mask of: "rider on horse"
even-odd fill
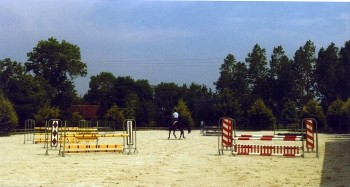
[[[174,124],[177,123],[179,119],[179,114],[176,109],[175,109],[172,115],[172,125],[176,125]]]
[[[172,114],[171,119],[172,117],[171,124],[169,126],[169,134],[168,139],[170,139],[170,135],[172,130],[174,136],[176,140],[177,138],[174,132],[178,129],[181,132],[180,135],[179,139],[181,139],[181,137],[185,138],[184,133],[184,128],[187,128],[189,134],[191,132],[190,125],[189,127],[188,123],[184,123],[184,121],[179,119],[179,112],[178,114],[177,109],[174,109],[174,112]]]

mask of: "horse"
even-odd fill
[[[174,124],[170,124],[169,129],[169,134],[168,139],[170,139],[171,130],[172,132],[173,130],[173,134],[176,140],[177,138],[175,134],[175,131],[178,130],[180,131],[180,135],[179,139],[181,139],[182,136],[185,140],[184,131],[184,129],[187,128],[188,132],[188,134],[192,132],[191,131],[190,126],[186,123],[183,122],[179,120],[180,121],[175,121]]]

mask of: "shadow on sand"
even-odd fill
[[[320,187],[337,186],[342,186],[346,187],[350,186],[350,135],[341,135],[336,141],[332,142],[326,142],[325,147],[325,154],[322,172],[321,178],[321,182]]]

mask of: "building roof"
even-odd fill
[[[70,108],[70,112],[75,113],[73,112],[78,112],[83,115],[84,119],[91,119],[96,117],[97,112],[99,108],[99,105],[71,105]]]

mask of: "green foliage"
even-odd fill
[[[18,124],[18,118],[15,110],[11,102],[0,93],[0,135],[6,135],[10,133]]]
[[[123,113],[121,109],[116,105],[112,105],[106,112],[104,118],[105,120],[110,121],[115,121],[117,126],[122,127],[123,123],[126,118],[125,118]]]
[[[329,107],[328,108],[326,117],[328,126],[328,130],[340,132],[344,131],[346,126],[345,110],[344,106],[345,102],[338,98],[338,99],[331,103]]]
[[[183,99],[179,99],[178,103],[176,107],[173,109],[177,109],[177,112],[178,110],[180,120],[187,124],[192,128],[194,127],[194,123],[192,118],[191,113],[188,108],[184,100]]]
[[[345,71],[340,62],[339,57],[339,51],[338,47],[336,47],[334,43],[331,43],[327,49],[321,48],[318,54],[318,57],[316,63],[315,72],[314,76],[317,90],[317,94],[320,98],[323,106],[329,106],[331,102],[336,100],[339,97],[341,97],[341,89],[343,89],[341,85],[343,80],[342,79],[344,76]]]
[[[114,103],[123,108],[128,106],[126,102],[128,96],[129,98],[129,94],[137,92],[136,91],[135,80],[133,79],[129,76],[124,77],[118,76],[120,77],[117,77],[115,82],[114,85],[113,92],[115,96],[115,100]]]
[[[283,115],[283,110],[285,110],[286,101],[291,100],[296,100],[295,95],[295,80],[298,78],[295,75],[293,68],[293,61],[288,58],[283,49],[281,45],[273,49],[273,53],[271,56],[269,75],[269,87],[267,92],[271,93],[271,99],[268,103],[271,108],[276,116],[280,116],[279,119],[285,120],[289,121],[288,120],[285,112]],[[284,123],[286,122],[281,122]]]
[[[218,80],[214,83],[216,87],[217,90],[220,91],[223,89],[231,88],[231,84],[233,83],[234,79],[234,72],[236,71],[235,66],[237,62],[236,62],[235,58],[232,54],[228,54],[220,68],[220,76]]]
[[[153,86],[149,85],[147,80],[135,80],[131,77],[114,77],[113,73],[103,72],[91,78],[88,93],[84,96],[84,100],[78,100],[72,79],[87,75],[87,66],[81,61],[80,48],[65,41],[57,41],[54,37],[47,40],[39,41],[37,46],[27,54],[29,60],[23,65],[8,58],[0,61],[0,91],[13,105],[19,117],[19,124],[23,124],[24,119],[32,118],[34,113],[41,122],[58,115],[50,114],[51,105],[62,109],[61,118],[73,116],[66,110],[72,103],[79,104],[99,104],[98,119],[104,118],[107,110],[114,104],[122,108],[123,114],[129,118],[134,118],[143,126],[154,125],[163,126],[170,121],[170,114],[181,98],[187,108],[189,114],[185,113],[196,124],[203,120],[214,125],[219,117],[226,116],[234,117],[241,126],[247,124],[248,118],[252,125],[257,124],[257,129],[269,127],[272,123],[274,115],[283,123],[293,123],[297,121],[296,113],[300,114],[299,118],[308,117],[314,117],[318,119],[320,129],[326,129],[326,120],[321,109],[328,109],[327,118],[330,129],[336,130],[349,129],[350,119],[349,105],[347,101],[342,108],[339,101],[332,102],[337,98],[345,100],[350,97],[350,41],[345,42],[344,46],[339,49],[333,42],[326,48],[321,48],[316,59],[315,54],[314,42],[308,41],[295,52],[293,59],[289,59],[281,46],[274,47],[268,67],[266,56],[266,50],[257,44],[247,56],[244,62],[238,62],[233,54],[228,54],[220,68],[220,76],[214,84],[217,93],[214,93],[204,85],[200,85],[193,83],[189,86],[185,85],[179,86],[174,83],[163,83]],[[316,98],[320,99],[322,108],[316,101],[309,103]],[[341,107],[344,111],[344,115],[339,115]],[[261,98],[260,102],[253,103],[257,98]],[[273,115],[268,112],[272,108]],[[80,117],[74,115],[74,120]]]
[[[215,99],[212,103],[213,107],[206,107],[209,108],[214,108],[210,115],[211,116],[215,116],[217,119],[223,116],[227,116],[235,118],[239,124],[246,123],[241,120],[242,116],[245,112],[244,111],[248,110],[251,104],[251,96],[249,88],[248,70],[246,64],[242,62],[236,62],[234,55],[228,54],[226,58],[220,68],[220,76],[217,82],[213,83],[215,84],[217,90],[217,94],[215,95]],[[211,123],[216,123],[216,121],[214,122]]]
[[[77,124],[79,124],[79,121],[84,120],[84,118],[82,114],[78,112],[74,112],[71,116],[71,119],[72,123]]]
[[[52,107],[47,104],[40,109],[38,111],[35,115],[34,113],[34,118],[38,123],[45,124],[46,121],[52,119],[56,119],[60,117],[60,113],[61,113],[60,109],[56,107]]]
[[[294,101],[289,101],[284,104],[281,116],[282,122],[284,124],[289,124],[298,123],[300,121],[298,115],[297,107]]]
[[[294,57],[294,65],[296,77],[297,77],[295,85],[297,92],[296,91],[296,96],[298,99],[298,106],[301,106],[305,104],[310,100],[314,98],[314,83],[313,74],[316,60],[315,53],[315,47],[313,42],[309,40],[305,43],[305,44],[296,51]]]
[[[37,112],[40,107],[48,100],[47,93],[44,86],[45,84],[45,80],[39,78],[35,78],[30,74],[25,72],[25,67],[19,63],[10,59],[5,59],[0,62],[0,88],[6,96],[13,104],[19,117],[19,124],[23,125],[25,120],[33,117],[33,113]]]
[[[300,115],[302,119],[305,118],[315,118],[317,121],[319,131],[320,130],[325,130],[326,128],[326,121],[323,109],[320,105],[316,100],[310,100],[307,104],[303,106],[302,110]]]
[[[196,124],[200,125],[199,122],[204,120],[205,121],[209,122],[214,116],[213,117],[214,112],[213,105],[214,102],[213,95],[210,89],[208,89],[205,85],[201,85],[193,83],[191,83],[191,85],[186,89],[186,93],[183,97],[184,101],[185,99],[189,110],[191,111],[193,120],[197,123]]]
[[[93,104],[102,104],[109,101],[109,102],[113,102],[113,91],[116,78],[112,73],[108,72],[101,72],[101,73],[95,76],[91,76],[90,79],[89,85],[89,89],[87,93],[84,97],[87,101]]]
[[[215,105],[217,111],[221,111],[220,112],[219,116],[225,116],[229,117],[236,118],[241,116],[243,112],[241,109],[241,106],[239,100],[235,98],[232,94],[233,94],[230,90],[226,89],[225,90],[221,90],[220,94],[218,94],[217,101]]]
[[[272,111],[264,104],[263,100],[259,99],[257,99],[250,109],[249,112],[248,116],[249,124],[252,128],[260,130],[263,129],[272,129],[276,121],[275,117],[273,115]]]
[[[343,115],[343,120],[344,120],[342,124],[343,126],[340,128],[344,131],[342,132],[350,132],[350,96],[344,104],[342,108],[343,113],[344,117]]]
[[[174,83],[164,83],[162,82],[154,87],[154,97],[153,102],[156,104],[157,108],[157,114],[158,112],[157,119],[157,123],[166,126],[168,126],[164,124],[168,124],[171,119],[170,120],[170,115],[172,112],[173,108],[177,103],[181,95],[181,88],[177,85]]]
[[[25,64],[27,71],[32,71],[37,77],[41,77],[45,79],[53,90],[51,98],[52,104],[56,106],[69,107],[76,94],[74,89],[74,85],[72,80],[80,76],[86,76],[87,72],[87,68],[86,64],[81,61],[80,48],[65,41],[60,42],[52,37],[47,40],[41,40],[33,50],[27,54],[29,60]]]
[[[155,126],[155,119],[157,115],[157,110],[156,106],[152,100],[148,100],[146,101],[142,101],[137,110],[137,115],[136,113],[138,124],[141,126]]]
[[[23,75],[25,72],[25,68],[19,63],[15,61],[13,61],[9,58],[5,58],[4,60],[0,60],[0,89],[7,89],[8,83],[12,80],[18,80],[19,78],[19,76]]]
[[[343,78],[341,79],[340,84],[341,92],[340,94],[343,100],[345,100],[349,98],[350,96],[350,40],[346,42],[345,43],[344,47],[341,48],[340,53],[340,58],[341,62],[340,62],[342,67],[345,71],[342,77],[341,73],[337,75]]]
[[[136,112],[137,108],[139,105],[139,99],[138,95],[134,92],[133,92],[129,94],[128,94],[125,99],[125,103],[126,107],[124,113],[125,117],[129,119],[136,119]]]
[[[266,80],[267,74],[267,69],[266,50],[265,48],[261,48],[258,44],[255,44],[253,49],[251,53],[248,53],[248,57],[245,60],[248,66],[248,77],[249,87],[251,88],[251,92],[252,98],[256,99],[259,98],[264,98],[262,99],[269,98],[264,94],[268,93],[265,87],[267,84]]]

